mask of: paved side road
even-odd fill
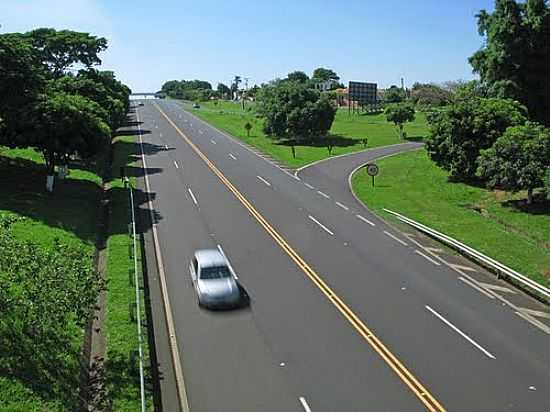
[[[327,186],[329,178],[309,181],[303,176],[295,178],[185,111],[172,101],[148,103],[139,110],[145,131],[144,139],[159,234],[191,409],[203,411],[306,410],[303,399],[312,411],[421,410],[521,411],[550,409],[550,400],[545,394],[550,385],[550,355],[548,351],[548,336],[503,306],[457,279],[455,270],[440,263],[399,232],[369,214],[341,185]],[[199,311],[187,274],[187,262],[196,248],[223,246],[251,299],[250,309],[226,314]]]

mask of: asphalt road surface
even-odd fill
[[[410,240],[366,210],[352,195],[345,183],[350,171],[367,160],[418,147],[413,143],[377,149],[349,157],[348,161],[314,165],[293,176],[182,109],[178,103],[171,101],[147,101],[135,110],[140,129],[155,223],[173,324],[186,397],[191,411],[315,411],[550,411],[550,334],[518,316],[512,308],[457,279],[457,273],[411,245]],[[199,310],[187,266],[196,249],[222,246],[250,299],[249,307],[229,312]],[[168,344],[170,336],[163,328],[159,276],[153,268],[149,276],[157,342],[158,360],[163,378],[162,395],[164,411],[180,410]],[[146,242],[149,268],[156,264],[153,242]],[[150,225],[143,228],[150,235]]]

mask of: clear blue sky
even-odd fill
[[[408,86],[416,81],[427,82],[474,78],[466,59],[483,44],[477,32],[475,14],[481,9],[493,9],[494,0],[350,0],[341,2],[318,0],[239,1],[225,0],[158,0],[0,0],[0,32],[25,31],[38,27],[65,28],[89,32],[109,38],[110,48],[103,55],[103,68],[115,71],[120,79],[137,91],[157,91],[164,81],[174,79],[201,79],[210,81],[215,87],[218,82],[229,83],[234,74],[251,78],[250,84],[265,82],[276,77],[284,77],[289,71],[302,70],[310,75],[314,68],[322,66],[334,69],[343,80],[373,81],[384,87],[398,83],[403,75]]]

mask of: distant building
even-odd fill
[[[320,91],[327,91],[332,90],[333,87],[339,84],[339,82],[335,80],[332,79],[328,79],[330,80],[315,83],[315,89],[316,89]]]

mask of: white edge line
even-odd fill
[[[235,279],[238,280],[238,277],[235,272],[232,266],[222,248],[218,243],[217,247],[220,252],[225,259],[232,274]]]
[[[271,184],[266,180],[260,176],[255,176],[265,184],[268,186],[271,186]]]
[[[173,365],[176,378],[176,385],[178,392],[178,398],[180,403],[180,407],[183,412],[189,412],[189,406],[183,372],[182,362],[180,356],[170,302],[168,294],[168,290],[158,235],[151,198],[147,194],[147,203],[150,215],[154,247],[161,286],[162,297],[166,319]],[[148,180],[147,167],[143,150],[143,143],[141,133],[138,133],[140,143],[141,157],[144,170],[144,179],[147,192],[151,193],[150,185]],[[139,123],[139,113],[136,109],[136,115]],[[138,131],[142,128],[138,124]]]
[[[387,231],[384,231],[384,235],[385,234],[398,242],[404,246],[408,246],[407,243],[397,237],[391,233]]]
[[[441,266],[441,264],[428,256],[425,254],[416,249],[415,252],[417,254],[423,257],[427,260],[431,262],[432,263],[437,266]]]
[[[496,359],[494,356],[471,338],[459,329],[437,312],[429,306],[425,304],[425,308],[460,335],[477,348],[482,352],[488,357],[492,359]]]
[[[197,207],[198,205],[198,204],[197,200],[194,195],[190,187],[189,189],[188,187],[188,191],[192,199],[192,200]]]
[[[366,223],[374,227],[375,225],[376,224],[372,222],[361,215],[357,214],[356,217]]]
[[[228,156],[234,160],[237,160],[237,158],[231,153],[230,152]]]
[[[330,196],[321,191],[317,190],[319,191],[316,192],[327,199],[330,199]]]
[[[472,281],[465,277],[459,275],[458,279],[486,296],[491,299],[492,299],[496,298],[490,293],[483,288],[477,285]]]
[[[406,145],[415,142],[409,142],[405,143],[398,143],[390,145],[384,146],[378,146],[370,148],[364,149],[354,152],[346,153],[321,159],[305,165],[300,167],[301,168],[296,169],[295,173],[296,177],[299,173],[308,168],[327,161],[343,157],[348,156],[358,155],[366,152],[383,148],[391,147],[395,146]],[[376,158],[372,160],[377,160]]]
[[[337,201],[335,203],[340,207],[345,210],[348,211],[349,209],[349,207]]]
[[[312,412],[311,409],[308,404],[305,398],[303,397],[299,397],[299,400],[302,405],[303,409],[304,407],[305,412]]]
[[[315,190],[314,186],[312,186],[312,185],[308,183],[304,183],[304,185],[310,189]]]
[[[217,144],[215,140],[211,139],[211,143],[213,144]]]
[[[324,230],[328,233],[333,236],[335,234],[327,228],[327,227],[322,224],[316,219],[313,216],[309,215],[309,219],[313,221],[318,225]]]

